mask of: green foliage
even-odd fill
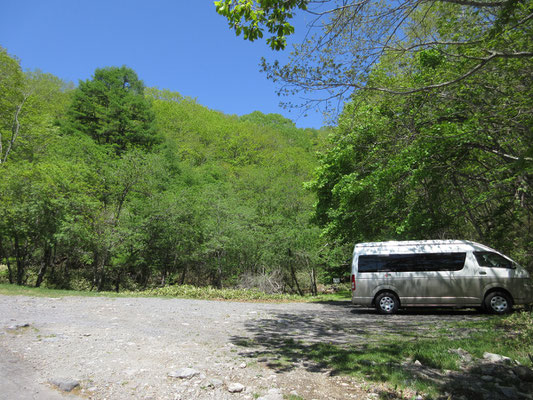
[[[263,293],[256,290],[244,289],[218,289],[211,287],[200,287],[188,285],[181,285],[177,286],[168,286],[160,288],[151,289],[144,292],[134,293],[137,295],[143,295],[197,299],[216,300],[228,300],[251,301],[279,301],[302,300],[298,296],[283,294],[276,295]]]
[[[212,285],[218,288],[241,285],[244,276],[276,276],[275,291],[313,291],[316,280],[300,285],[301,274],[314,276],[318,230],[308,223],[313,198],[302,186],[315,164],[314,151],[323,134],[313,130],[300,130],[282,116],[257,113],[239,118],[206,109],[192,100],[168,91],[145,89],[133,70],[124,67],[98,69],[93,79],[81,83],[79,88],[68,93],[68,86],[52,76],[38,72],[21,75],[20,93],[29,88],[20,117],[20,134],[10,154],[10,162],[2,164],[0,187],[0,259],[7,269],[4,274],[10,282],[57,288],[82,288],[101,291],[116,291],[176,284]],[[10,74],[20,72],[17,62],[9,58]],[[14,97],[9,104],[16,109],[19,99]],[[157,147],[155,131],[162,132]]]
[[[345,0],[269,1],[255,0],[225,0],[215,2],[217,12],[226,18],[237,34],[245,32],[245,39],[256,40],[266,30],[274,35],[268,40],[273,49],[286,48],[286,35],[293,32],[292,22],[296,25],[296,14],[308,14],[307,24],[296,29],[304,29],[305,39],[294,45],[287,63],[262,59],[262,71],[273,81],[279,83],[278,94],[293,97],[299,93],[301,104],[288,103],[284,105],[319,109],[335,116],[352,95],[363,89],[398,94],[432,91],[446,92],[446,88],[454,86],[466,79],[480,88],[484,87],[483,71],[489,68],[506,72],[509,60],[520,59],[529,64],[533,56],[531,41],[531,1],[476,2],[438,1],[414,2],[402,0],[396,2]],[[418,59],[423,67],[434,68],[446,62],[447,68],[434,73],[426,73],[423,80],[402,81],[397,79],[371,80],[374,70],[385,58],[400,73],[410,74],[415,67],[411,61]]]
[[[301,296],[286,294],[268,294],[256,290],[244,289],[218,289],[211,287],[201,287],[189,285],[184,285],[168,286],[143,290],[131,291],[124,290],[119,293],[102,291],[98,292],[86,290],[66,290],[46,288],[34,288],[7,284],[0,281],[0,294],[5,295],[21,295],[37,297],[53,297],[76,296],[91,297],[95,296],[112,297],[164,297],[210,300],[227,300],[249,302],[261,301],[262,302],[299,302],[307,300],[314,300],[314,298],[302,298]]]
[[[525,249],[531,248],[531,218],[533,211],[532,197],[531,116],[528,111],[532,106],[530,63],[518,57],[499,61],[458,83],[434,93],[420,91],[402,96],[381,92],[359,92],[346,104],[337,128],[330,138],[329,148],[323,152],[314,179],[310,185],[317,194],[316,217],[327,239],[341,243],[376,240],[454,238],[472,239],[492,246],[513,256],[524,265],[532,267],[533,260]],[[452,74],[468,73],[472,65],[467,61],[460,65],[446,54],[453,50],[441,47],[422,51],[399,66],[395,52],[385,53],[368,78],[368,85],[386,87],[406,87],[429,86],[440,80],[452,79]],[[439,33],[441,40],[452,41],[475,30],[480,17],[476,13],[452,17],[450,5],[441,5],[433,16],[432,24],[423,28]],[[449,18],[464,20],[465,30],[452,29]],[[528,39],[515,37],[516,42],[522,47]]]
[[[55,122],[58,117],[64,113],[68,96],[66,92],[68,85],[54,76],[37,71],[23,73],[17,60],[9,56],[5,50],[0,47],[0,166],[14,157],[25,158],[37,157],[42,150],[56,133]]]
[[[97,69],[92,79],[80,82],[79,87],[75,90],[64,127],[64,131],[69,134],[81,133],[90,136],[99,144],[113,146],[118,153],[133,147],[149,149],[158,141],[154,127],[154,116],[149,102],[144,96],[144,85],[132,69],[123,66]]]
[[[14,143],[16,139],[14,129],[14,120],[17,115],[17,111],[19,110],[24,99],[23,88],[24,90],[24,76],[19,65],[18,61],[8,55],[6,50],[0,47],[0,164],[6,161],[11,147]]]
[[[293,18],[293,9],[300,9],[305,10],[310,0],[221,0],[214,2],[217,13],[225,17],[228,21],[230,28],[234,29],[237,36],[243,33],[244,40],[254,41],[263,37],[263,33],[266,27],[268,32],[272,34],[267,40],[267,44],[274,50],[282,50],[287,46],[286,37],[294,32],[294,28],[288,21]]]
[[[257,112],[239,118],[229,117],[201,106],[194,101],[170,92],[151,89],[149,93],[153,98],[159,129],[167,139],[167,146],[175,148],[182,162],[193,173],[185,178],[194,191],[195,209],[201,216],[196,224],[199,243],[189,254],[196,269],[206,275],[208,281],[215,286],[239,284],[243,275],[254,274],[277,275],[277,271],[282,270],[280,288],[298,291],[294,276],[298,270],[311,270],[316,264],[318,230],[309,224],[312,197],[303,188],[302,182],[306,180],[315,164],[314,151],[323,133],[297,129],[292,122],[278,115],[267,115]],[[183,282],[183,274],[191,274],[180,266],[177,281]]]

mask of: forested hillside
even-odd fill
[[[264,39],[275,50],[287,48],[287,37],[295,32],[298,14],[307,14],[306,39],[294,45],[287,63],[263,61],[262,67],[267,77],[279,84],[279,94],[306,99],[299,106],[337,107],[342,111],[310,186],[317,195],[316,218],[323,231],[323,238],[330,243],[346,243],[346,254],[354,242],[373,240],[459,238],[482,242],[510,255],[529,268],[533,268],[533,113],[533,12],[532,1],[467,1],[445,0],[381,2],[376,0],[221,0],[215,2],[217,12],[225,18],[235,33],[251,41]]]
[[[321,130],[299,129],[285,117],[257,112],[241,117],[225,115],[171,91],[146,88],[135,72],[127,67],[104,67],[76,87],[42,71],[23,72],[17,60],[0,50],[0,246],[1,279],[14,283],[100,290],[134,289],[175,284],[254,287],[271,292],[315,292],[317,280],[349,274],[345,263],[355,242],[400,239],[464,239],[477,241],[505,252],[531,270],[533,266],[533,244],[532,25],[531,2],[467,2],[441,1],[392,3],[319,1],[224,1],[215,2],[218,11],[248,40],[260,39],[267,31],[274,35],[266,40],[273,49],[285,48],[293,10],[308,10],[325,24],[315,25],[318,35],[295,47],[287,64],[262,62],[268,77],[282,84],[281,94],[303,92],[308,105],[336,102],[342,111],[335,127]],[[329,3],[331,9],[316,12]],[[324,92],[327,98],[312,97]]]
[[[258,287],[267,291],[303,292],[315,288],[317,274],[319,241],[318,228],[311,224],[313,194],[303,188],[316,165],[316,152],[325,135],[324,131],[298,129],[292,122],[279,115],[267,115],[257,112],[242,117],[230,116],[203,107],[194,100],[169,91],[145,88],[135,72],[126,67],[110,67],[96,70],[93,77],[74,88],[53,76],[39,72],[24,73],[14,58],[1,51],[1,98],[0,263],[8,267],[1,275],[11,283],[106,290],[132,289],[171,284]]]

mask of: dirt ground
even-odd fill
[[[249,399],[262,398],[275,400],[283,397],[295,399],[377,399],[384,389],[359,379],[336,375],[300,352],[299,358],[290,357],[282,344],[291,339],[302,346],[314,343],[363,344],[374,336],[416,331],[423,335],[427,329],[446,322],[482,318],[486,316],[467,311],[401,313],[393,316],[379,316],[372,310],[353,309],[348,302],[322,304],[300,303],[249,303],[150,298],[90,298],[86,297],[42,298],[19,296],[0,296],[0,399],[43,399],[80,398],[117,400],[128,399]],[[69,394],[55,390],[49,381],[63,378],[77,380],[81,385]],[[195,376],[185,379],[174,377],[182,368],[193,368]],[[242,391],[233,393],[229,391],[235,383],[243,385]]]

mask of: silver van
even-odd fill
[[[354,248],[351,279],[352,287],[352,304],[363,306],[374,306],[381,314],[393,314],[401,307],[423,306],[456,307],[474,307],[498,314],[502,314],[510,312],[514,304],[524,304],[533,302],[533,289],[529,273],[510,258],[486,246],[474,242],[458,240],[433,240],[429,241],[400,241],[365,243],[357,244]]]

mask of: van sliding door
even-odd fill
[[[401,305],[452,305],[461,303],[454,280],[454,273],[464,268],[466,253],[412,253],[408,254],[396,254],[360,256],[359,263],[361,272],[361,261],[368,271],[376,277],[376,285],[396,292],[400,298]]]

